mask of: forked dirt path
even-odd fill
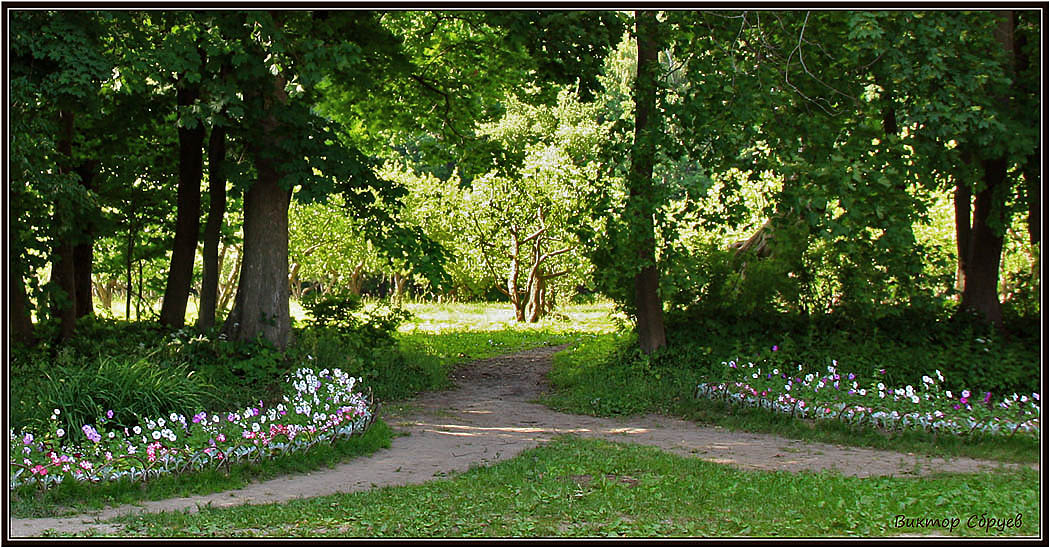
[[[545,348],[473,362],[453,372],[457,389],[426,393],[407,403],[399,413],[383,413],[383,417],[395,430],[409,434],[393,438],[391,447],[329,469],[251,484],[241,489],[204,496],[169,499],[116,507],[90,514],[59,518],[11,519],[9,534],[11,538],[39,536],[48,530],[71,533],[95,529],[100,533],[119,534],[119,526],[102,522],[127,513],[165,511],[279,502],[299,498],[365,490],[375,487],[420,483],[454,472],[506,459],[559,435],[568,434],[656,446],[670,452],[746,469],[801,471],[835,470],[849,476],[912,475],[938,471],[969,472],[999,468],[1001,463],[962,458],[948,460],[887,451],[791,440],[774,435],[737,432],[654,415],[614,419],[561,413],[531,402],[549,388],[545,375],[551,364],[551,356],[563,347]]]

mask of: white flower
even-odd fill
[[[53,414],[57,416],[58,415],[60,415],[60,409],[56,408],[54,409],[53,410]]]
[[[137,435],[141,434],[142,430],[141,427],[136,425],[136,426],[133,427],[133,431],[135,435]]]
[[[949,399],[953,399],[952,391],[948,390],[944,393],[946,393],[946,395]]]
[[[971,393],[967,390],[963,390],[961,394],[963,398],[969,398],[970,394]]]
[[[160,419],[158,419],[157,424],[160,428],[163,428],[164,427],[166,423],[164,419],[162,418]]]
[[[64,429],[60,428],[59,427],[56,431],[56,435],[60,438],[64,436],[65,432]]]
[[[882,382],[878,383],[877,388],[881,391],[885,390],[885,386]]]
[[[174,421],[178,421],[179,417],[179,415],[175,413],[171,413],[169,417],[171,421],[176,422]]]
[[[920,402],[920,398],[916,395],[912,395],[911,398],[913,403],[917,404]]]
[[[159,440],[162,434],[158,431],[153,431],[152,434],[153,439],[155,440]]]

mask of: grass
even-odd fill
[[[534,324],[515,322],[511,306],[488,303],[409,303],[405,305],[414,317],[400,326],[398,336],[400,348],[408,361],[426,371],[432,381],[429,389],[448,388],[448,372],[458,364],[527,350],[544,346],[555,346],[580,341],[585,335],[612,332],[623,319],[613,315],[611,303],[565,306],[555,315]]]
[[[13,518],[30,518],[68,515],[146,500],[153,500],[209,494],[241,488],[249,483],[295,473],[302,473],[336,465],[358,456],[368,455],[381,448],[388,448],[394,432],[384,421],[378,420],[362,435],[328,445],[318,445],[305,452],[288,455],[259,464],[243,463],[231,466],[228,474],[225,470],[209,470],[186,474],[161,476],[146,483],[134,483],[125,480],[95,484],[85,484],[81,482],[65,482],[44,492],[28,486],[12,491],[10,510]]]
[[[852,478],[833,473],[798,473],[751,471],[670,454],[645,446],[563,437],[508,461],[418,485],[386,488],[264,505],[201,509],[197,513],[173,512],[119,518],[128,527],[120,536],[175,537],[553,537],[855,537],[894,536],[908,533],[971,536],[1026,536],[1039,534],[1038,472],[1026,469],[980,474],[942,474],[920,478]],[[896,527],[898,517],[960,519],[953,532],[943,527]],[[1004,519],[1022,515],[1021,525],[1001,530],[966,526],[971,515]]]
[[[576,330],[598,331],[611,328],[608,305],[571,306],[566,314],[528,326],[504,325],[499,306],[471,304],[445,304],[441,305],[407,305],[416,315],[397,335],[399,348],[404,354],[407,366],[404,372],[382,371],[377,373],[396,380],[405,374],[419,376],[410,383],[415,390],[430,390],[448,387],[448,373],[457,364],[538,347],[564,344],[577,340]],[[236,489],[251,481],[261,480],[289,473],[313,470],[388,446],[393,431],[380,420],[363,436],[328,447],[319,447],[306,454],[259,464],[235,466],[231,473],[207,472],[159,478],[143,485],[120,482],[92,485],[67,483],[45,492],[25,489],[13,493],[11,510],[14,517],[22,518],[72,514],[115,505]],[[144,334],[138,338],[149,342],[151,335]],[[456,319],[461,317],[463,326],[456,328]],[[331,347],[332,352],[340,351],[339,347]]]
[[[301,500],[277,505],[239,507],[126,518],[130,534],[148,536],[404,537],[555,536],[877,536],[910,533],[1025,535],[1038,534],[1038,473],[1027,469],[968,475],[939,475],[923,478],[848,478],[829,473],[753,472],[671,455],[646,447],[566,438],[499,464],[426,484]],[[415,316],[397,332],[398,349],[421,380],[412,386],[420,390],[447,388],[449,371],[460,363],[545,346],[572,345],[556,356],[551,378],[556,390],[544,402],[560,410],[597,416],[658,412],[739,430],[769,432],[792,438],[942,456],[967,456],[1017,462],[1038,462],[1040,448],[1035,440],[935,437],[921,432],[893,433],[852,429],[840,423],[819,423],[692,398],[693,388],[720,352],[738,352],[749,344],[748,338],[713,337],[709,346],[693,347],[694,354],[666,359],[645,359],[626,350],[634,341],[607,304],[568,306],[559,315],[535,324],[516,324],[509,306],[486,304],[407,304]],[[110,505],[234,489],[252,480],[324,467],[389,444],[391,430],[380,421],[353,446],[339,447],[308,456],[235,469],[233,474],[206,473],[152,481],[149,485],[67,486],[49,493],[18,494],[11,499],[14,518],[66,514]],[[962,524],[953,530],[893,526],[896,517],[959,517]],[[985,531],[966,526],[967,517],[981,513],[1001,519],[1023,514],[1020,528]],[[392,405],[411,405],[410,399]]]
[[[629,349],[633,347],[634,339],[630,333],[606,333],[582,337],[577,344],[555,355],[550,379],[556,390],[543,401],[550,407],[566,412],[601,416],[637,414],[655,412],[736,430],[771,433],[795,439],[855,446],[861,446],[942,457],[967,457],[1025,463],[1040,462],[1040,440],[1021,436],[1005,439],[1001,437],[937,435],[918,431],[892,432],[852,427],[838,421],[818,421],[796,418],[759,409],[731,406],[721,402],[693,398],[696,383],[708,372],[697,358],[697,363],[665,362],[632,358]]]

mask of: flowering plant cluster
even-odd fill
[[[144,481],[157,475],[230,465],[235,462],[260,460],[307,449],[319,443],[330,443],[365,431],[374,420],[376,410],[369,396],[354,390],[357,380],[338,369],[317,371],[301,368],[286,377],[288,388],[281,404],[266,409],[262,403],[241,410],[221,413],[200,412],[188,418],[176,413],[160,418],[141,418],[133,428],[114,426],[114,411],[110,410],[98,417],[96,423],[83,425],[82,430],[88,441],[79,445],[66,444],[66,432],[56,426],[60,408],[53,411],[51,428],[47,432],[9,431],[11,488],[34,483],[46,488],[68,479],[97,482],[127,477],[134,481]]]
[[[822,372],[803,371],[801,363],[796,367],[778,366],[760,360],[759,364],[752,363],[722,362],[726,369],[725,382],[700,383],[697,388],[697,397],[716,398],[742,405],[757,407],[808,418],[836,420],[891,429],[918,429],[963,435],[977,432],[998,435],[1028,434],[1038,436],[1040,431],[1040,394],[1022,395],[1014,394],[999,401],[989,392],[973,392],[964,390],[957,394],[941,388],[944,378],[940,371],[935,371],[935,377],[923,376],[921,387],[890,387],[877,379],[886,372],[881,369],[872,381],[864,382],[853,373],[839,372],[836,359]]]

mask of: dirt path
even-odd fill
[[[393,439],[391,447],[333,468],[252,484],[241,489],[204,496],[170,499],[106,509],[100,512],[63,518],[11,519],[9,537],[35,537],[46,531],[77,532],[94,528],[101,533],[119,533],[118,526],[102,522],[127,513],[178,510],[287,501],[291,499],[365,490],[375,487],[420,483],[454,472],[507,459],[563,433],[657,446],[671,452],[746,469],[802,471],[836,470],[850,476],[911,475],[937,471],[968,472],[998,468],[1000,463],[963,458],[948,460],[877,450],[789,440],[773,435],[736,432],[655,415],[616,419],[564,414],[531,402],[549,387],[545,377],[557,348],[540,349],[474,362],[453,373],[458,389],[427,393],[408,403],[399,414],[386,413],[383,418],[396,430],[410,434]]]

